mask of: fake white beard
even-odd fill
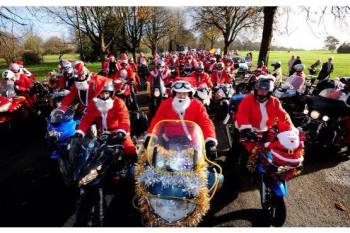
[[[180,113],[184,113],[187,108],[189,107],[190,103],[190,99],[191,98],[187,97],[184,99],[179,99],[178,97],[174,97],[173,102],[172,100],[172,105],[175,111],[175,112]]]
[[[104,113],[108,112],[113,106],[114,101],[110,98],[106,99],[108,100],[103,100],[99,98],[94,98],[95,105],[99,112]]]
[[[75,85],[78,90],[88,90],[89,86],[89,85],[86,79],[85,81],[81,82],[75,82]]]

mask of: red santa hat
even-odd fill
[[[122,63],[126,63],[127,65],[128,61],[128,57],[125,53],[121,53],[119,57],[119,61],[122,65]]]

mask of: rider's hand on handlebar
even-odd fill
[[[258,138],[256,134],[251,130],[253,129],[247,128],[249,129],[244,129],[240,131],[240,140],[243,141],[254,141],[258,140]]]
[[[120,131],[116,133],[112,133],[109,138],[107,142],[108,145],[110,145],[123,144],[121,143],[125,140],[126,134],[124,132],[120,132]]]
[[[216,143],[214,141],[210,140],[208,141],[207,141],[205,145],[206,147],[206,155],[209,160],[213,160],[217,158],[217,150]]]

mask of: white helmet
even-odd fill
[[[12,63],[9,68],[12,72],[17,73],[20,71],[20,67],[19,64],[15,63]]]
[[[298,64],[293,67],[296,71],[303,71],[305,68],[306,67],[302,64]]]
[[[4,78],[6,80],[14,80],[15,78],[15,74],[10,70],[5,70],[2,74],[2,78]]]
[[[182,93],[191,92],[189,93],[194,93],[194,90],[191,85],[188,81],[180,80],[175,82],[174,83],[172,86],[172,91]]]

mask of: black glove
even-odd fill
[[[217,152],[216,143],[214,141],[210,140],[208,141],[207,141],[205,145],[206,147],[206,155],[209,160],[213,160],[217,158]]]
[[[151,137],[150,136],[146,136],[143,146],[145,147],[143,148],[147,148],[149,142]]]
[[[249,127],[248,129],[244,129],[241,131],[240,132],[240,140],[243,141],[256,141],[257,139],[257,135],[253,132],[252,131]]]
[[[124,132],[119,132],[115,133],[112,133],[107,142],[108,145],[110,145],[123,144],[121,143],[125,140],[126,134]]]
[[[82,144],[83,139],[84,135],[81,133],[77,132],[69,139],[71,139],[70,144]]]

